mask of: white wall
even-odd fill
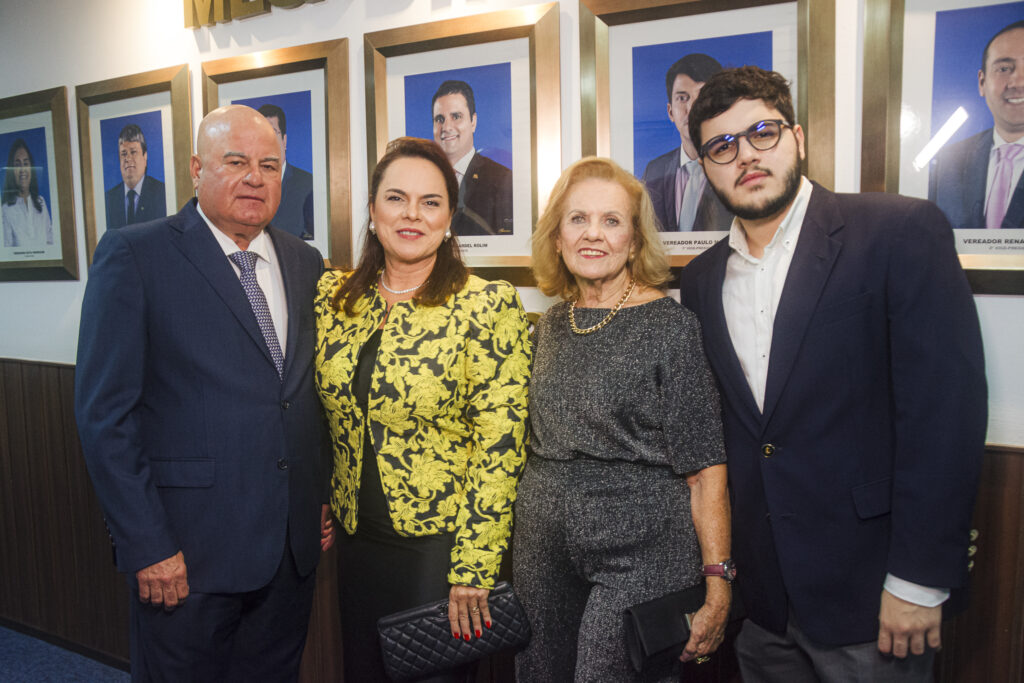
[[[5,1],[0,11],[0,41],[9,66],[0,85],[0,98],[63,85],[68,87],[80,282],[0,283],[0,357],[74,363],[79,311],[87,274],[77,133],[73,86],[188,62],[191,72],[194,116],[201,112],[201,62],[208,60],[343,37],[350,39],[351,136],[353,225],[362,225],[366,192],[366,157],[362,33],[531,4],[518,0],[327,0],[290,10],[275,8],[270,14],[199,30],[183,29],[182,0],[54,0],[30,3]],[[1024,337],[1024,297],[981,297],[976,297],[984,335],[990,387],[990,442],[1024,446],[1024,354],[1019,353]],[[861,39],[863,14],[863,0],[837,0],[836,190],[855,191],[859,185]],[[561,0],[562,167],[580,156],[579,49],[576,0]],[[546,301],[535,289],[522,292],[527,309],[543,311]]]

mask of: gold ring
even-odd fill
[[[469,611],[474,614],[480,612],[480,608],[478,606],[475,606]]]
[[[709,656],[700,656],[695,659],[696,664],[703,664],[711,660]]]

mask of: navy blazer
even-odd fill
[[[662,231],[671,232],[679,230],[675,194],[676,188],[675,177],[679,164],[681,151],[679,147],[658,157],[647,164],[642,179],[648,190]],[[710,185],[706,183],[698,205],[693,231],[726,231],[730,229],[733,216],[722,203]]]
[[[452,220],[452,230],[457,236],[476,235],[510,235],[513,231],[513,180],[511,170],[504,166],[476,152],[469,164],[460,185],[458,208]]]
[[[143,180],[141,191],[136,206],[134,224],[141,223],[167,216],[165,187],[164,183],[150,176],[146,175]],[[106,218],[106,229],[117,229],[126,226],[126,206],[125,187],[123,181],[106,192],[105,198]]]
[[[313,179],[310,173],[287,162],[282,178],[281,199],[277,212],[270,223],[276,228],[288,232],[305,240],[312,240],[314,236],[313,211]]]
[[[993,129],[991,128],[955,144],[941,152],[932,164],[929,181],[929,199],[937,203],[955,229],[984,229],[986,225],[985,214],[986,188],[989,162],[993,141]],[[1015,186],[1001,229],[1015,229],[1024,228],[1024,174]]]
[[[213,234],[199,215],[194,200],[174,216],[105,233],[97,246],[83,302],[76,374],[75,407],[84,456],[115,545],[118,570],[130,574],[183,550],[191,590],[204,593],[233,593],[257,589],[270,581],[281,561],[287,533],[299,572],[309,574],[319,558],[319,521],[326,485],[323,418],[313,383],[314,324],[313,303],[322,262],[318,252],[292,235],[268,228],[280,264],[289,312],[283,380],[279,378],[244,290]]]
[[[696,258],[681,272],[681,300],[701,318],[706,354],[720,385],[733,512],[733,553],[738,569],[738,588],[749,617],[768,630],[784,632],[790,608],[806,635],[827,646],[867,642],[877,638],[880,594],[886,573],[926,586],[956,588],[966,584],[968,538],[987,422],[986,384],[979,326],[973,298],[955,253],[952,232],[938,209],[930,202],[885,194],[834,194],[815,184],[775,318],[763,413],[759,411],[730,340],[723,308],[722,289],[730,249],[726,238]]]

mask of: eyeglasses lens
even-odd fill
[[[777,145],[781,135],[781,127],[779,122],[767,120],[758,122],[743,132],[735,135],[724,135],[708,143],[705,154],[715,163],[724,164],[732,162],[738,156],[739,138],[746,137],[751,146],[760,151],[768,151]]]

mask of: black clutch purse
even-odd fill
[[[633,668],[638,672],[647,674],[671,672],[679,663],[678,659],[691,633],[687,616],[697,611],[704,604],[706,588],[703,580],[698,584],[689,588],[673,592],[647,602],[632,606],[625,610],[625,629],[627,648]]]
[[[448,600],[444,599],[383,617],[377,621],[380,644],[386,671],[393,681],[403,681],[426,676],[480,659],[489,654],[507,649],[524,647],[530,640],[531,630],[524,610],[508,582],[499,582],[489,594],[488,605],[492,621],[492,628],[483,630],[481,637],[467,640],[453,638],[448,615]]]

